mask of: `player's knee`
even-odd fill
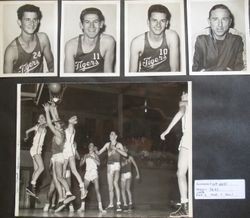
[[[117,187],[118,187],[118,181],[115,180],[113,183],[114,186]]]
[[[59,175],[61,176],[57,176],[57,180],[60,182],[64,181],[63,180],[63,176]]]

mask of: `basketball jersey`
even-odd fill
[[[142,53],[139,58],[139,72],[167,72],[171,71],[170,65],[169,62],[169,49],[167,45],[166,36],[164,31],[163,36],[162,44],[157,48],[152,48],[150,45],[148,37],[148,32],[145,33],[144,45],[144,49]]]
[[[18,38],[16,38],[16,42],[18,53],[18,58],[16,62],[14,63],[13,68],[13,72],[16,73],[42,73],[43,71],[43,54],[38,36],[35,33],[36,45],[33,51],[29,53],[26,52],[21,45]]]
[[[91,154],[88,154],[86,158],[86,171],[88,171],[97,170],[97,165],[94,159],[88,156],[91,156]]]
[[[74,58],[74,61],[75,73],[94,72],[104,72],[104,59],[101,54],[100,49],[100,36],[98,36],[96,44],[94,48],[91,52],[87,53],[84,53],[82,49],[82,39],[83,35],[79,35],[78,42],[77,52]]]
[[[132,170],[132,165],[130,159],[129,161],[129,156],[127,157],[122,157],[121,166],[121,173],[125,173],[133,171]]]
[[[43,145],[45,136],[47,131],[46,128],[42,127],[41,127],[38,125],[36,125],[35,130],[35,135],[33,139],[33,146],[42,147]]]
[[[65,135],[66,139],[65,140],[64,149],[69,150],[71,150],[74,154],[75,149],[74,144],[75,130],[72,131],[74,132],[70,132],[68,128],[66,129],[65,130]]]
[[[111,143],[109,144],[108,153],[108,164],[112,164],[116,162],[120,162],[120,156],[121,156],[118,152],[111,148]],[[115,146],[115,148],[117,144],[116,142]]]

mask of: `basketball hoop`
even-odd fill
[[[62,100],[64,92],[66,88],[66,85],[65,85],[58,83],[50,83],[48,84],[47,84],[49,92],[50,101],[55,102],[53,103],[59,104]]]

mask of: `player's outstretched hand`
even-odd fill
[[[165,134],[163,132],[160,136],[161,140],[165,140]]]
[[[43,106],[45,111],[49,111],[50,107],[49,103],[47,103],[43,104]]]

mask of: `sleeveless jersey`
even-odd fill
[[[86,158],[86,171],[87,171],[97,170],[97,165],[95,161],[91,158],[88,156],[91,156],[89,153]]]
[[[65,131],[65,138],[66,136],[65,140],[64,149],[67,151],[71,151],[69,152],[75,153],[74,141],[75,133],[75,129],[72,134],[67,128]]]
[[[46,128],[39,127],[39,125],[36,125],[35,131],[35,135],[33,139],[33,146],[35,146],[42,147],[43,145],[45,136],[47,131]],[[41,128],[40,130],[39,132],[39,128]]]
[[[111,143],[109,144],[108,153],[108,162],[106,163],[111,164],[112,164],[116,162],[120,162],[120,159],[121,155],[116,151],[111,148]],[[115,146],[115,148],[117,144],[116,142]]]
[[[171,70],[169,62],[169,47],[168,49],[165,33],[164,31],[163,36],[162,44],[157,48],[152,48],[150,45],[148,37],[148,32],[145,33],[144,45],[144,49],[142,53],[139,58],[139,72],[170,72]]]
[[[100,37],[99,35],[96,44],[94,48],[91,52],[87,53],[84,53],[82,49],[82,40],[83,35],[79,35],[78,42],[77,52],[74,58],[75,72],[76,73],[93,72],[91,73],[98,72],[104,72],[104,59],[101,55],[100,48]]]
[[[35,33],[36,45],[33,51],[29,53],[26,52],[22,47],[20,43],[18,38],[15,39],[18,51],[18,58],[16,62],[13,66],[13,72],[16,73],[42,73],[43,71],[43,54],[38,36]]]
[[[122,157],[121,164],[121,173],[125,173],[133,171],[132,170],[132,165],[130,159],[129,161],[129,156],[127,157]]]

